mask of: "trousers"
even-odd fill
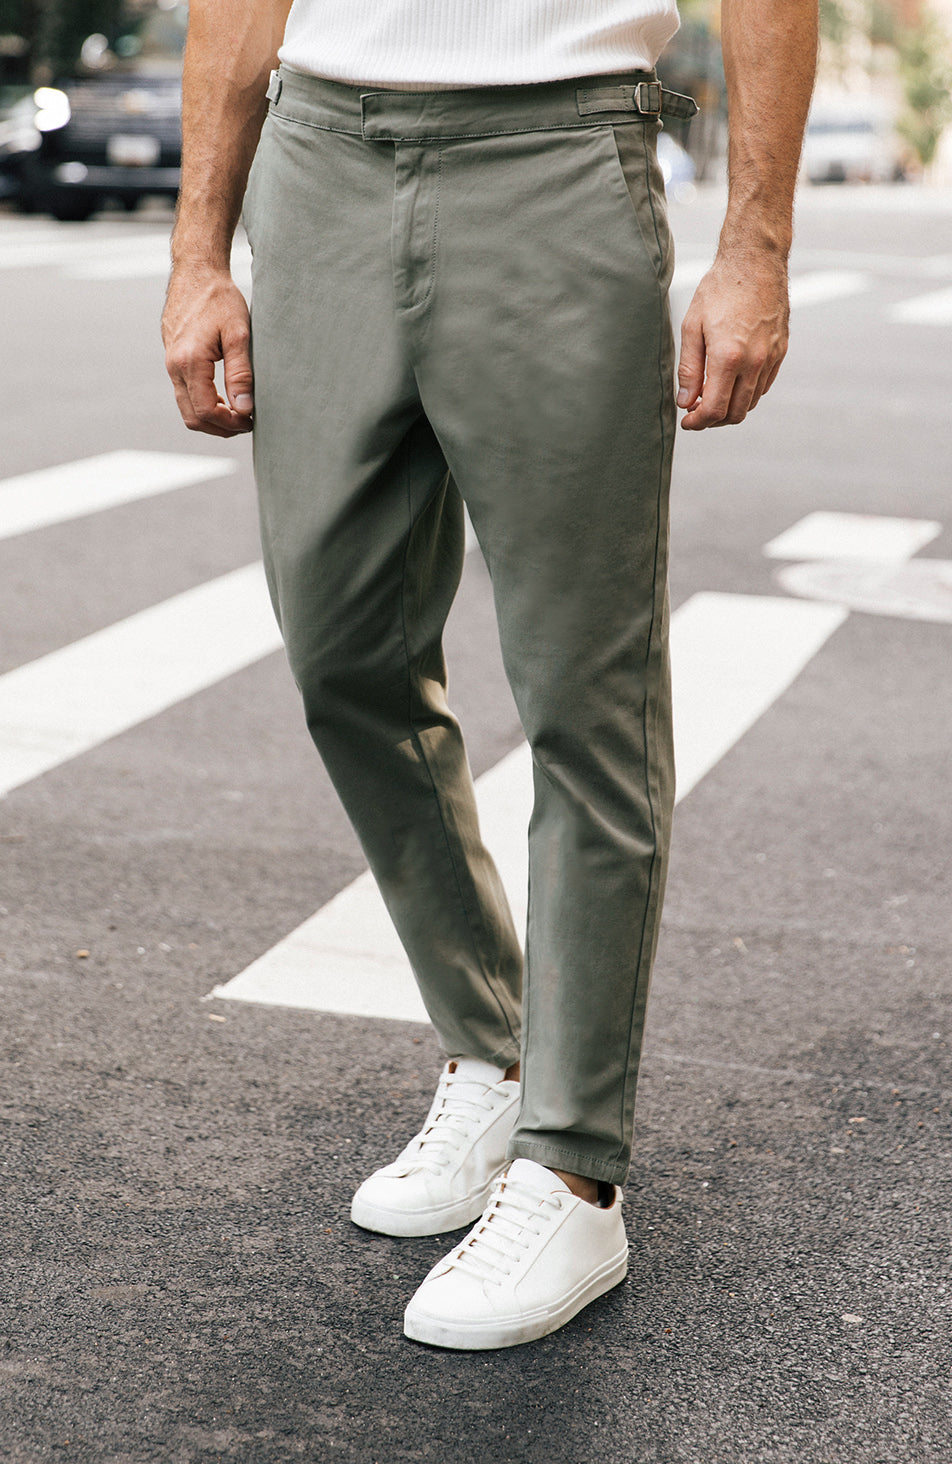
[[[245,194],[244,218],[253,253],[254,455],[267,579],[310,732],[362,843],[445,1051],[507,1066],[522,1056],[522,1100],[509,1155],[618,1183],[630,1166],[637,1073],[664,886],[674,788],[667,606],[668,497],[675,418],[673,342],[667,300],[674,259],[656,150],[657,119],[631,106],[644,74],[449,92],[370,91],[281,69]],[[447,701],[442,630],[463,569],[465,504],[490,572],[504,663],[534,763],[528,927],[524,960],[498,873],[481,839],[465,744]]]

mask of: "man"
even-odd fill
[[[654,81],[656,55],[678,25],[670,0],[295,0],[193,0],[185,69],[183,177],[164,330],[169,370],[186,426],[223,437],[253,429],[268,581],[312,734],[360,836],[448,1058],[425,1126],[396,1159],[359,1186],[351,1213],[357,1225],[393,1235],[426,1235],[477,1224],[424,1281],[406,1309],[406,1335],[437,1345],[474,1349],[512,1345],[550,1333],[627,1273],[620,1185],[628,1170],[641,1035],[661,907],[674,787],[667,642],[667,500],[674,421],[674,354],[666,303],[673,262],[654,143],[661,117],[694,111]],[[741,422],[772,383],[786,350],[792,198],[816,55],[816,0],[723,0],[722,34],[730,113],[729,201],[717,256],[683,322],[677,398],[687,431]],[[525,968],[499,879],[480,839],[464,745],[446,702],[441,632],[461,572],[465,502],[491,572],[505,664],[534,759],[535,804],[530,833],[530,906]],[[229,276],[230,244],[243,202],[254,258],[254,379],[245,302]],[[225,400],[213,385],[216,360],[224,359]]]

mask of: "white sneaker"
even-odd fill
[[[363,1228],[400,1237],[423,1236],[449,1231],[471,1223],[483,1211],[495,1179],[505,1165],[508,1140],[518,1113],[519,1082],[504,1079],[504,1070],[478,1059],[460,1058],[445,1064],[426,1122],[394,1162],[371,1175],[355,1193],[350,1218]]]
[[[629,1251],[621,1213],[622,1191],[614,1186],[610,1205],[599,1207],[575,1196],[554,1173],[534,1162],[518,1157],[497,1182],[486,1211],[461,1244],[432,1269],[406,1308],[404,1331],[408,1337],[437,1346],[465,1349],[501,1348],[537,1339],[562,1326],[588,1304],[625,1278]]]

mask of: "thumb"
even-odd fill
[[[250,415],[253,409],[253,377],[247,332],[243,332],[222,341],[223,353],[224,381],[228,400],[235,411]]]
[[[705,350],[703,331],[690,312],[686,315],[682,325],[680,358],[678,368],[678,384],[677,405],[682,408],[691,409],[700,398],[704,380]]]

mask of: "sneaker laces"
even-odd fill
[[[473,1130],[487,1113],[492,1113],[497,1105],[491,1093],[491,1085],[479,1082],[469,1077],[456,1078],[455,1074],[443,1074],[440,1079],[431,1111],[424,1128],[408,1144],[396,1163],[437,1173],[444,1169],[452,1157],[471,1141]]]
[[[532,1247],[533,1239],[540,1235],[551,1218],[551,1213],[563,1210],[563,1199],[559,1193],[547,1194],[503,1176],[498,1183],[480,1222],[449,1261],[451,1266],[467,1272],[481,1280],[499,1283],[511,1274]]]

